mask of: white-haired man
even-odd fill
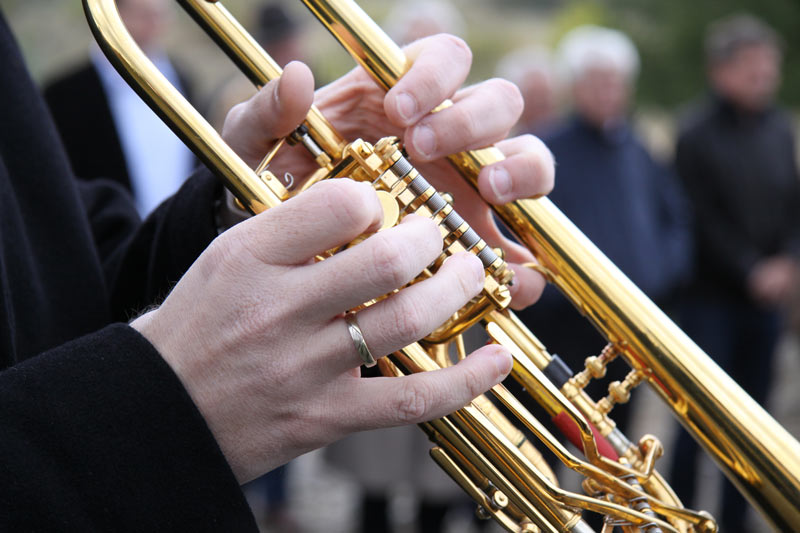
[[[558,182],[550,197],[582,231],[649,296],[662,304],[670,300],[687,264],[687,229],[683,226],[682,201],[672,176],[650,156],[627,122],[630,101],[639,67],[638,53],[630,39],[619,31],[593,26],[583,26],[570,31],[560,42],[557,52],[560,69],[571,92],[573,113],[541,136],[556,157]],[[574,369],[582,367],[585,357],[597,354],[606,342],[568,301],[548,287],[539,305],[522,313],[523,318],[552,351],[558,353]],[[625,405],[615,407],[612,416],[623,429],[628,416]],[[605,393],[605,384],[599,384],[593,394]]]

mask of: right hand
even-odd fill
[[[404,50],[413,62],[409,70],[387,94],[359,67],[313,94],[313,77],[308,68],[299,63],[289,63],[280,78],[267,84],[250,100],[233,108],[225,121],[223,137],[246,162],[255,168],[276,139],[289,133],[303,120],[313,99],[325,116],[347,140],[362,138],[372,143],[389,134],[403,139],[412,162],[438,190],[453,193],[458,211],[490,246],[504,248],[506,260],[515,273],[515,283],[509,287],[512,295],[511,308],[521,309],[537,301],[546,282],[538,272],[522,265],[536,260],[526,248],[506,238],[500,230],[488,205],[547,194],[553,187],[554,165],[551,153],[540,140],[530,135],[503,140],[519,118],[523,104],[519,90],[509,82],[496,79],[459,89],[469,73],[472,55],[465,43],[455,36],[439,35],[415,41]],[[478,192],[469,186],[444,157],[449,154],[494,144],[507,158],[482,169],[478,178]],[[303,176],[318,168],[302,151],[289,150],[273,159],[273,167],[289,169],[294,176]],[[448,97],[454,105],[435,114],[431,111]]]
[[[451,368],[399,378],[359,379],[360,360],[341,313],[404,285],[442,253],[442,238],[433,221],[415,215],[320,263],[313,257],[379,227],[383,214],[372,186],[342,179],[319,183],[302,194],[236,226],[217,238],[183,277],[160,307],[131,322],[172,366],[206,420],[239,481],[244,483],[296,456],[360,430],[415,423],[439,417],[457,409],[504,378],[512,368],[508,351],[498,346],[486,346]],[[358,313],[358,321],[374,357],[383,356],[425,336],[482,289],[484,276],[480,261],[469,253],[451,257],[433,277],[404,289]]]

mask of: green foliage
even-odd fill
[[[714,1],[674,0],[660,2],[636,0],[606,0],[605,6],[616,15],[611,25],[627,32],[633,38],[640,50],[643,66],[639,86],[639,99],[644,103],[670,107],[681,104],[694,97],[705,88],[703,44],[706,28],[710,22],[735,13],[748,13],[758,17],[776,29],[786,44],[784,63],[784,81],[781,97],[783,103],[795,107],[800,105],[800,34],[797,24],[800,19],[800,3],[795,0],[718,0]]]

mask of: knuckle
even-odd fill
[[[453,125],[456,129],[457,134],[465,139],[472,140],[479,139],[482,133],[483,125],[479,118],[465,109],[459,109],[456,119]]]
[[[209,262],[211,266],[216,266],[225,271],[241,262],[241,257],[248,257],[252,255],[250,248],[247,244],[246,228],[233,228],[212,241],[206,251],[209,255]]]
[[[395,296],[392,307],[392,318],[394,331],[401,339],[405,343],[412,342],[419,339],[429,333],[428,322],[425,316],[418,306],[410,299],[402,296]]]
[[[403,380],[403,384],[400,390],[396,402],[395,411],[398,424],[412,424],[423,420],[429,408],[429,398],[430,392],[424,384],[418,381],[407,380]]]
[[[246,110],[247,102],[242,102],[233,106],[228,112],[224,120],[223,129],[222,131],[223,135],[229,135],[232,130],[236,130],[237,127],[247,115]]]
[[[381,287],[390,286],[393,288],[398,288],[406,283],[413,274],[409,272],[408,259],[401,251],[400,247],[396,246],[387,236],[385,233],[380,233],[371,237],[368,241],[372,247],[372,264],[373,280],[374,284]]]
[[[468,369],[463,373],[463,385],[469,396],[470,400],[485,392],[486,388],[480,374],[476,370]]]

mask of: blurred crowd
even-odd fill
[[[674,158],[654,155],[636,120],[635,93],[638,73],[659,66],[641,63],[635,42],[618,30],[588,24],[565,32],[553,49],[535,42],[508,53],[496,66],[496,74],[519,85],[525,104],[517,132],[535,134],[546,142],[557,162],[556,186],[549,198],[632,280],[669,315],[758,402],[765,405],[770,388],[776,344],[782,335],[792,335],[789,319],[800,288],[800,187],[793,120],[775,101],[781,78],[782,39],[771,27],[751,15],[736,12],[708,27],[704,50],[708,90],[675,116]],[[94,46],[81,67],[50,79],[43,89],[77,174],[85,178],[110,177],[129,188],[144,215],[178,188],[195,159],[143,105]],[[346,471],[361,486],[360,530],[366,532],[392,531],[391,507],[399,487],[411,494],[412,529],[423,533],[444,531],[447,516],[466,507],[461,491],[426,457],[427,439],[415,428],[400,428],[354,435],[327,450],[326,459]],[[136,40],[169,79],[219,127],[229,107],[254,95],[254,88],[237,80],[221,80],[208,99],[197,98],[188,72],[165,52],[160,38],[172,17],[163,0],[119,0],[121,14]],[[550,286],[538,304],[519,314],[551,351],[560,355],[574,371],[581,368],[585,357],[598,354],[606,342],[563,296]],[[388,15],[385,26],[397,42],[404,44],[442,31],[469,39],[465,21],[456,7],[440,0],[405,2]],[[312,61],[301,36],[305,28],[278,2],[257,8],[252,35],[282,65],[294,60]],[[302,523],[288,505],[286,474],[291,462],[247,487],[263,516],[264,527],[271,531],[302,531]],[[686,506],[695,506],[697,444],[682,430],[674,443],[666,443],[673,467],[667,476]],[[748,505],[726,481],[719,516],[722,532],[743,531]],[[632,403],[615,407],[613,417],[624,431],[628,424]],[[622,379],[626,369],[614,367],[609,378]],[[83,118],[89,113],[97,119],[91,125]]]

